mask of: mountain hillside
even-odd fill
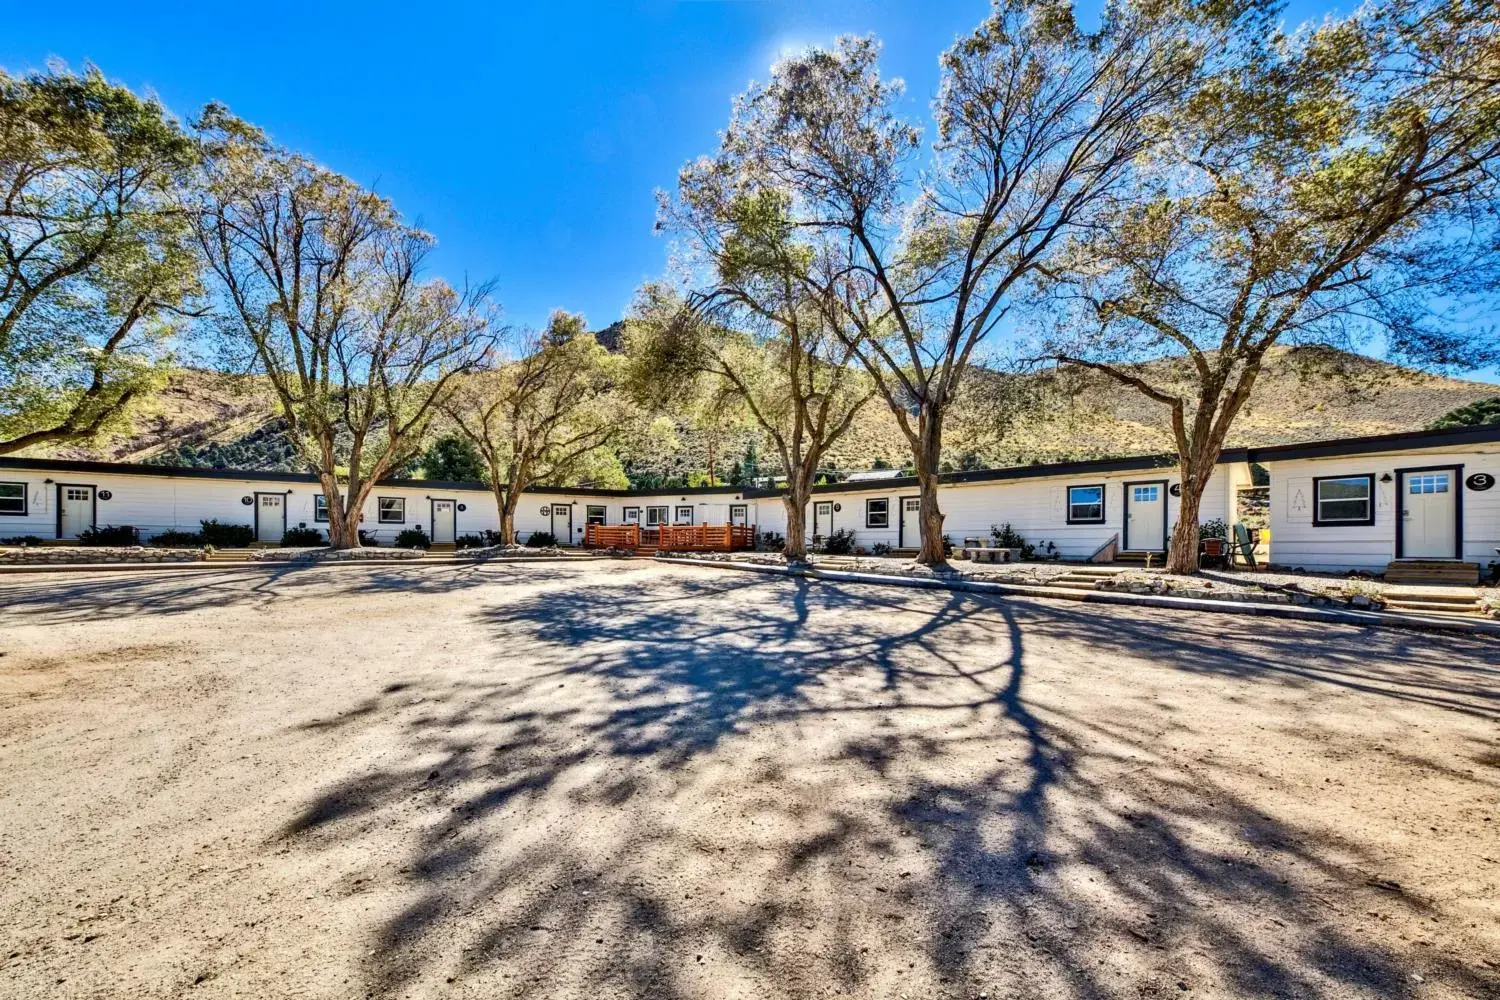
[[[1169,452],[1172,446],[1165,410],[1134,392],[1096,375],[1035,375],[1014,379],[975,369],[966,382],[947,437],[948,460],[956,467],[978,467]],[[1230,446],[1249,446],[1419,430],[1452,410],[1500,394],[1495,385],[1425,374],[1359,356],[1285,349],[1273,357],[1231,435]],[[138,419],[132,433],[93,446],[52,449],[46,456],[203,467],[292,470],[299,464],[282,431],[272,394],[260,379],[183,369]],[[672,446],[626,447],[624,456],[632,475],[676,477],[706,469],[711,458],[721,479],[755,436],[748,428],[727,428],[711,434],[682,425]],[[853,471],[881,463],[899,467],[908,461],[907,447],[894,417],[878,400],[871,402],[830,458],[830,468]],[[762,442],[759,449],[762,472],[774,468],[775,456]],[[1018,395],[1031,403],[1016,420],[1005,419]],[[1166,362],[1149,366],[1154,377],[1171,376]]]

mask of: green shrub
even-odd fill
[[[526,540],[525,545],[532,548],[545,548],[557,546],[557,538],[552,532],[546,531],[538,531],[530,534]]]
[[[200,529],[199,536],[203,544],[210,545],[219,548],[234,548],[248,546],[254,539],[254,531],[250,525],[221,523],[216,519],[200,520]]]
[[[26,546],[42,544],[44,540],[37,536],[29,535],[0,538],[0,546]]]
[[[1199,524],[1199,534],[1200,540],[1214,538],[1227,540],[1229,536],[1229,528],[1222,519],[1217,518]]]
[[[314,547],[325,546],[327,542],[320,530],[314,528],[300,527],[290,527],[284,532],[281,542],[281,547]]]
[[[111,547],[140,545],[139,532],[134,526],[106,526],[87,529],[80,534],[77,540],[79,545],[95,547],[111,546]]]
[[[394,546],[399,548],[416,549],[414,548],[429,549],[431,545],[431,541],[427,533],[419,528],[410,528],[402,531],[397,535]]]
[[[783,552],[785,548],[785,539],[781,534],[773,531],[759,532],[756,539],[756,551],[773,552]]]
[[[173,548],[198,548],[204,544],[202,538],[198,533],[175,530],[171,530],[158,533],[150,538],[149,543],[152,547]]]
[[[455,549],[481,548],[501,545],[501,537],[499,533],[492,530],[486,529],[482,534],[467,534],[459,536],[455,542]]]
[[[891,556],[893,549],[889,543],[877,543],[873,546],[872,555],[879,557]]]
[[[992,537],[997,547],[1004,548],[1022,548],[1025,544],[1025,540],[1019,531],[1015,530],[1009,522],[997,527],[992,525],[991,531]]]
[[[855,545],[855,532],[850,529],[838,529],[828,536],[824,546],[824,553],[831,555],[848,555],[853,553]]]

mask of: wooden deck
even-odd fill
[[[618,525],[588,524],[585,529],[584,548],[601,548],[625,550],[645,554],[661,551],[733,551],[754,548],[755,532],[751,527],[733,524],[660,526],[647,528],[632,524]]]

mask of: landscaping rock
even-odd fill
[[[145,547],[34,546],[20,547],[0,547],[0,566],[125,563],[162,564],[200,561],[206,556],[202,548],[180,549]]]
[[[247,557],[252,561],[275,562],[289,562],[378,561],[405,561],[423,558],[426,550],[418,549],[362,547],[358,549],[338,550],[321,548],[289,548],[252,550]]]

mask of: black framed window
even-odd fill
[[[27,484],[20,482],[0,482],[0,515],[24,516],[28,513]]]
[[[586,524],[594,524],[603,525],[607,523],[607,511],[605,505],[586,505]]]
[[[670,512],[670,508],[665,506],[648,506],[646,509],[646,526],[653,527],[668,523]]]
[[[378,518],[380,524],[400,524],[405,523],[405,498],[397,497],[378,497]]]
[[[889,528],[889,498],[873,498],[865,500],[865,527],[870,528]]]
[[[1373,525],[1375,520],[1374,499],[1374,473],[1333,477],[1314,477],[1313,482],[1313,522],[1314,526]]]
[[[674,518],[674,524],[692,525],[694,509],[692,506],[684,505],[675,507]]]
[[[1069,486],[1067,492],[1067,524],[1078,524],[1101,523],[1105,521],[1105,485],[1100,484],[1083,486]]]
[[[324,494],[319,493],[314,495],[314,518],[315,522],[325,523],[329,521],[327,498]]]

